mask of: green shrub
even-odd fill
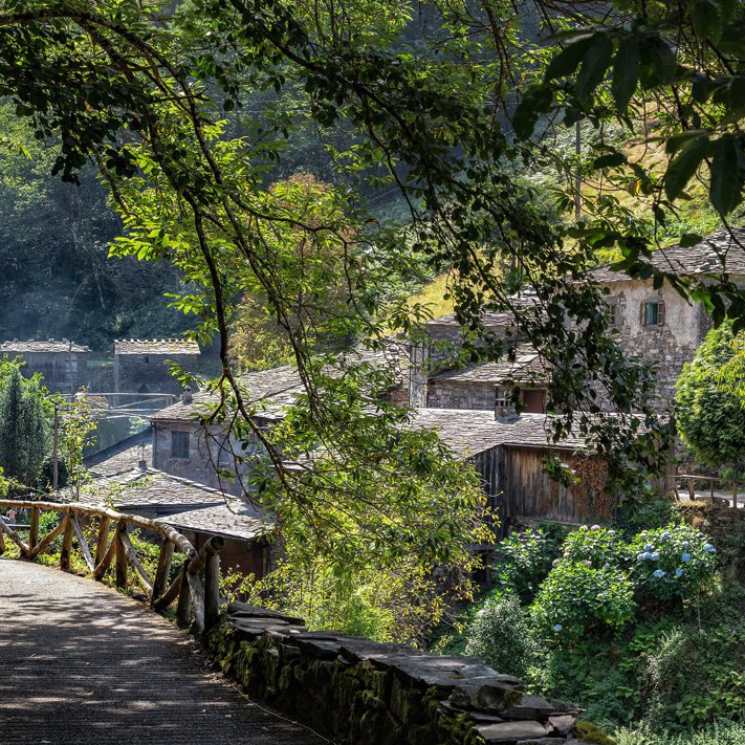
[[[538,590],[540,584],[551,570],[553,562],[560,554],[561,538],[542,528],[525,530],[511,535],[500,542],[496,548],[494,564],[495,576],[495,583],[500,594],[505,591],[515,593],[525,602],[529,602]]]
[[[573,562],[588,562],[593,568],[614,567],[620,567],[625,559],[624,545],[615,530],[595,525],[591,527],[582,526],[577,530],[568,535],[564,543],[562,554],[565,560]]]
[[[532,617],[539,631],[545,638],[554,640],[561,645],[570,644],[588,633],[618,632],[633,619],[635,610],[634,588],[626,573],[617,567],[596,568],[585,563],[562,560],[552,570],[542,585],[531,608]]]
[[[506,595],[486,602],[477,613],[467,630],[465,652],[482,658],[500,672],[520,676],[525,676],[532,645],[528,613],[521,606],[516,596]]]
[[[705,586],[712,583],[717,569],[716,549],[702,532],[690,526],[682,525],[642,531],[631,540],[628,547],[630,574],[640,600],[644,602],[661,603],[690,600],[699,594]]]

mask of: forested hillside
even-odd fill
[[[15,115],[11,104],[0,107],[0,234],[0,339],[65,337],[104,350],[116,336],[166,336],[183,330],[190,321],[168,306],[163,293],[177,289],[179,282],[178,273],[166,263],[139,262],[132,258],[108,259],[108,243],[121,229],[120,220],[107,205],[107,195],[92,165],[83,171],[79,186],[63,182],[51,172],[57,153],[56,142],[42,143],[34,139],[31,129]]]

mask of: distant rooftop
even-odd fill
[[[285,409],[293,404],[305,390],[297,368],[289,364],[275,368],[243,374],[239,378],[239,383],[245,394],[246,403],[257,406],[257,415],[269,419],[283,417]],[[403,372],[409,363],[406,351],[401,344],[391,343],[389,347],[382,351],[358,350],[339,355],[337,364],[326,367],[326,372],[331,376],[342,375],[346,367],[363,364],[379,369],[384,368],[392,370],[401,383]],[[219,402],[219,394],[215,392],[202,391],[194,394],[188,402],[181,401],[158,411],[150,418],[154,421],[187,421],[196,419],[209,411],[209,406]]]
[[[502,311],[484,311],[481,315],[481,323],[486,328],[500,328],[514,324],[514,314],[509,310]],[[537,296],[531,291],[527,291],[519,295],[515,295],[509,298],[510,304],[515,308],[528,308],[537,304]],[[436,318],[431,319],[425,324],[429,327],[448,326],[462,326],[455,313]]]
[[[431,380],[435,383],[440,382],[500,384],[509,382],[520,383],[541,383],[548,380],[548,366],[532,346],[525,345],[516,349],[514,360],[507,359],[475,365],[459,370],[447,370],[432,376]]]
[[[21,354],[26,353],[85,353],[90,352],[90,348],[65,339],[61,340],[50,339],[46,340],[15,340],[0,341],[0,354],[15,353]]]
[[[738,275],[745,275],[745,228],[737,228],[732,230],[734,238],[726,231],[718,231],[691,247],[674,246],[654,251],[646,261],[661,271],[672,272],[685,276],[719,275],[725,272]],[[591,277],[600,284],[633,280],[627,273],[612,270],[608,265],[591,272]]]
[[[191,340],[178,338],[166,338],[162,339],[118,339],[114,341],[114,355],[199,355],[200,351],[197,343]]]

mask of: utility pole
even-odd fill
[[[55,401],[54,408],[53,433],[53,452],[52,456],[53,474],[53,492],[56,493],[58,489],[59,481],[59,404]]]
[[[578,120],[575,125],[575,151],[576,155],[574,200],[575,208],[575,218],[578,222],[582,215],[581,179],[580,157],[581,153],[581,134],[580,123]]]

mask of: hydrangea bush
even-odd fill
[[[564,559],[559,561],[543,583],[530,611],[539,633],[560,643],[570,643],[591,632],[598,631],[619,631],[633,619],[635,611],[634,587],[627,573],[617,566],[593,567],[583,561],[577,562]]]
[[[624,544],[615,530],[593,525],[592,527],[582,526],[577,530],[568,535],[564,544],[562,553],[564,560],[576,562],[589,562],[590,566],[597,568],[622,566],[624,559]]]
[[[535,595],[541,583],[551,570],[553,561],[560,555],[560,540],[542,528],[535,529],[531,528],[511,535],[500,542],[497,547],[494,562],[496,586],[500,594],[505,591],[517,594],[523,601],[529,601]]]
[[[702,532],[690,526],[683,525],[642,531],[635,536],[628,545],[627,561],[630,568],[630,574],[641,601],[664,602],[692,599],[714,579],[717,567],[716,549]]]

